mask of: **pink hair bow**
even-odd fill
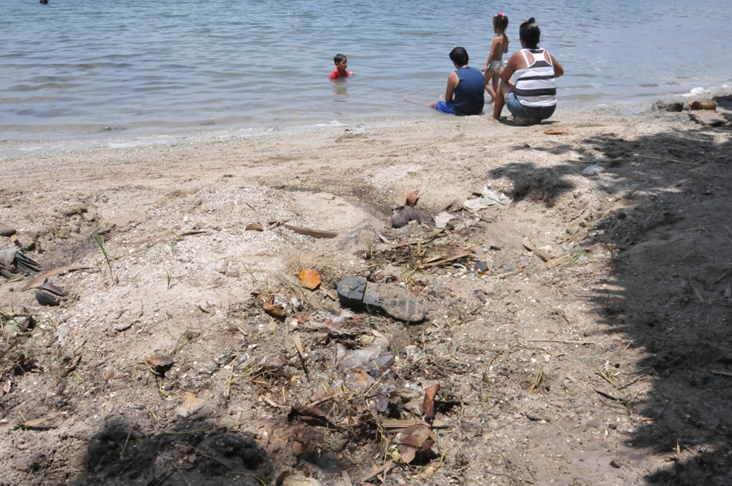
[[[498,12],[496,16],[499,17],[499,18],[504,16],[505,15],[501,12]]]

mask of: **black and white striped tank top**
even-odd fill
[[[522,53],[527,64],[527,68],[515,70],[516,83],[514,91],[521,104],[528,107],[542,107],[553,106],[557,103],[556,96],[556,90],[554,66],[551,62],[551,56],[549,56],[550,61],[546,61],[544,54],[546,51],[542,48],[536,49],[522,49]],[[529,63],[526,53],[527,51],[533,55],[534,59],[534,63]]]

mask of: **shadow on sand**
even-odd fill
[[[544,169],[530,163],[511,164],[492,171],[491,176],[507,178],[513,182],[516,200],[524,199],[553,208],[561,196],[576,190],[566,176],[578,173],[589,164],[600,163],[608,170],[596,179],[597,188],[624,205],[586,218],[587,237],[578,244],[584,248],[600,243],[614,252],[603,281],[595,282],[598,289],[605,283],[610,290],[596,291],[588,299],[595,312],[597,334],[621,335],[646,357],[633,364],[637,378],[652,381],[651,393],[635,397],[619,386],[602,399],[609,405],[625,404],[630,413],[640,417],[642,425],[628,435],[628,443],[641,456],[658,455],[656,466],[647,469],[646,481],[657,484],[732,484],[732,345],[732,216],[732,130],[729,125],[716,129],[702,127],[624,139],[611,134],[582,141],[595,149],[569,159],[565,165]],[[558,154],[571,152],[571,147],[558,143],[545,150]],[[717,99],[717,104],[732,103],[731,99]]]

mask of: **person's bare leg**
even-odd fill
[[[496,94],[494,88],[497,84],[494,74],[495,75],[496,73],[489,69],[486,69],[484,76],[485,88],[488,93],[491,97],[491,102],[495,102]],[[493,80],[493,85],[494,87],[490,87],[490,81]]]
[[[493,118],[497,120],[501,120],[501,112],[505,104],[505,95],[509,92],[514,88],[514,84],[509,81],[508,83],[504,82],[501,79],[500,83],[499,88],[496,92],[496,96],[494,104],[494,111]]]

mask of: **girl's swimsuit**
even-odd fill
[[[496,60],[490,61],[489,66],[488,64],[488,69],[498,74],[503,66],[502,55],[503,53],[507,53],[509,49],[506,49],[500,52],[499,53],[499,58]],[[502,35],[504,35],[496,33],[494,37],[498,37]]]

